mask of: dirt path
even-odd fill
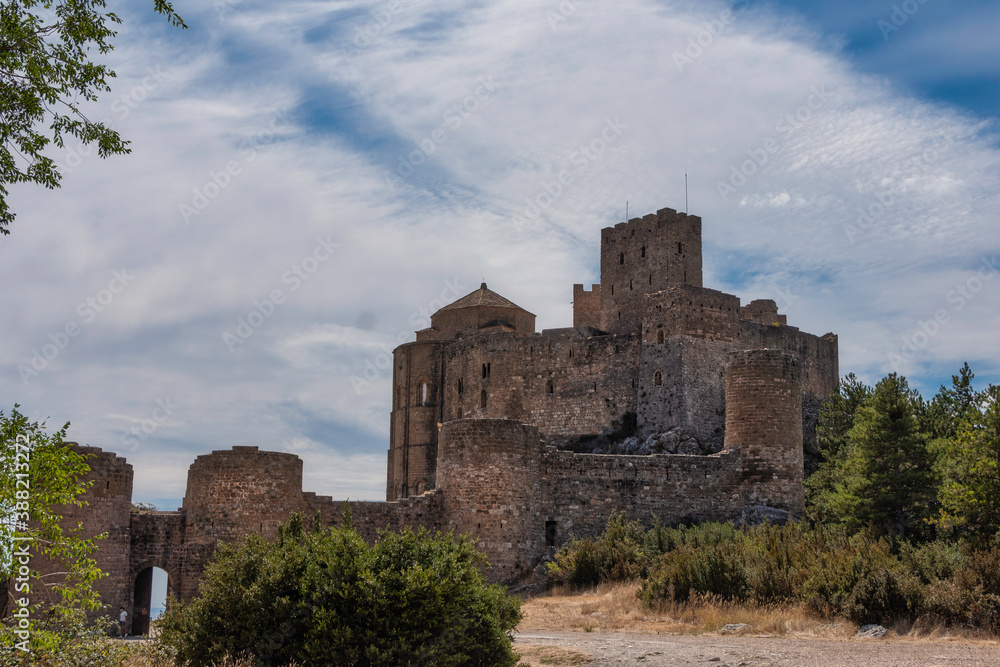
[[[738,637],[682,635],[647,635],[627,633],[525,632],[516,634],[516,647],[531,665],[646,665],[650,666],[711,665],[722,667],[899,667],[1000,667],[1000,645],[980,644],[890,640],[822,640],[769,637]]]

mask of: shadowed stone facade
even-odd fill
[[[767,506],[799,515],[803,508],[803,444],[814,438],[818,407],[838,382],[837,337],[806,334],[788,325],[772,300],[756,300],[742,307],[738,297],[702,287],[701,218],[664,209],[601,231],[601,285],[574,285],[574,327],[535,332],[535,315],[483,286],[432,315],[431,326],[395,350],[385,502],[349,502],[355,525],[366,539],[375,540],[379,529],[409,526],[470,534],[490,560],[492,579],[511,584],[532,579],[546,556],[572,536],[598,532],[616,510],[646,523],[735,519],[750,507]],[[147,572],[153,565],[169,572],[171,592],[189,601],[216,546],[254,532],[271,537],[292,512],[319,514],[328,525],[338,524],[344,502],[302,491],[302,460],[291,454],[236,447],[199,456],[191,466],[183,505],[178,512],[129,513],[133,470],[122,458],[93,448],[91,505],[74,515],[93,535],[108,529],[113,537],[102,544],[96,560],[110,576],[98,585],[106,604],[134,609],[148,602]],[[610,453],[587,442],[610,443],[609,447],[639,447],[646,454]]]

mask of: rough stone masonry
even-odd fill
[[[491,563],[490,578],[510,585],[532,579],[545,558],[570,537],[598,532],[614,511],[649,524],[734,519],[757,507],[799,515],[803,508],[803,448],[813,442],[819,406],[839,382],[837,335],[814,336],[789,325],[773,300],[756,300],[742,307],[739,298],[702,286],[701,218],[664,209],[601,231],[601,285],[573,285],[573,327],[535,332],[535,316],[485,286],[434,312],[430,326],[394,350],[391,423],[385,502],[349,502],[356,527],[371,541],[380,529],[410,526],[470,534]],[[186,602],[196,594],[201,573],[218,543],[235,541],[252,532],[272,536],[291,513],[319,514],[328,525],[338,524],[344,502],[302,491],[302,461],[294,455],[239,446],[198,457],[190,467],[183,505],[177,512],[131,512],[132,468],[122,457],[89,446],[92,485],[87,507],[66,512],[67,521],[81,521],[89,536],[108,531],[95,558],[109,576],[96,584],[106,605],[127,607],[130,620],[148,603],[151,567],[167,571],[170,590]],[[144,632],[141,616],[131,631]]]

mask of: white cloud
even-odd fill
[[[995,225],[1000,158],[980,119],[900,95],[888,81],[858,75],[848,62],[815,46],[817,38],[793,20],[755,10],[742,12],[680,72],[673,58],[728,4],[582,3],[553,30],[546,16],[558,3],[510,0],[483,5],[405,3],[369,45],[352,49],[353,27],[371,25],[379,4],[338,3],[341,24],[330,24],[329,2],[233,3],[220,18],[209,5],[180,9],[193,26],[187,35],[146,22],[124,36],[113,100],[132,93],[158,64],[168,75],[118,122],[133,143],[134,155],[105,161],[85,156],[56,193],[18,185],[10,199],[19,215],[11,236],[0,241],[0,276],[9,287],[0,298],[4,402],[73,422],[71,434],[96,446],[120,450],[131,419],[148,419],[160,398],[177,402],[176,426],[154,432],[127,456],[137,471],[137,492],[148,498],[179,497],[186,468],[197,454],[242,443],[299,452],[307,461],[306,489],[337,497],[381,498],[387,444],[390,376],[379,356],[423,326],[429,312],[478,286],[481,280],[538,316],[539,328],[569,325],[572,283],[598,282],[599,229],[631,215],[684,205],[684,172],[689,172],[691,210],[704,218],[706,285],[750,298],[776,298],[792,323],[814,333],[839,332],[842,368],[873,380],[891,368],[886,356],[948,302],[948,293],[1000,244]],[[981,377],[995,381],[1000,281],[989,282],[902,369],[931,384],[969,358]],[[81,321],[81,332],[26,386],[16,370],[70,321]],[[106,286],[113,270],[133,269],[136,279],[88,324],[76,307]],[[232,354],[222,339],[277,289],[285,298]],[[284,276],[310,256],[321,236],[341,246],[295,289]],[[208,203],[186,223],[178,206],[194,202],[197,189]],[[736,190],[723,201],[720,181]],[[554,187],[564,171],[572,182]],[[414,172],[399,174],[401,158]]]

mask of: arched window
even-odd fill
[[[646,255],[646,250],[645,246],[642,246],[641,249],[641,257],[643,257],[643,259]]]
[[[662,375],[660,371],[656,371],[654,377],[654,385],[659,386],[663,385],[662,384]]]
[[[619,262],[620,266],[624,264],[624,253],[620,253]]]
[[[482,378],[486,379],[487,375],[487,365],[484,363],[482,366]]]
[[[552,380],[548,380],[546,384],[546,393],[551,394],[555,393],[554,392],[554,388]]]
[[[665,335],[663,330],[662,329],[657,332],[657,343],[659,344],[663,344],[665,339]]]
[[[428,382],[424,381],[420,383],[419,388],[418,400],[420,406],[427,406],[429,401],[429,387]]]
[[[678,241],[677,246],[677,250],[678,254],[682,254],[683,252],[683,243]]]
[[[425,489],[425,484],[423,480],[421,480],[417,482],[416,489],[416,495],[420,495],[424,493]]]
[[[487,393],[485,389],[482,389],[480,397],[480,405],[481,409],[485,409],[487,406]]]
[[[457,389],[457,393],[461,395],[462,394],[464,393],[464,387],[463,380],[460,378],[458,381]]]

